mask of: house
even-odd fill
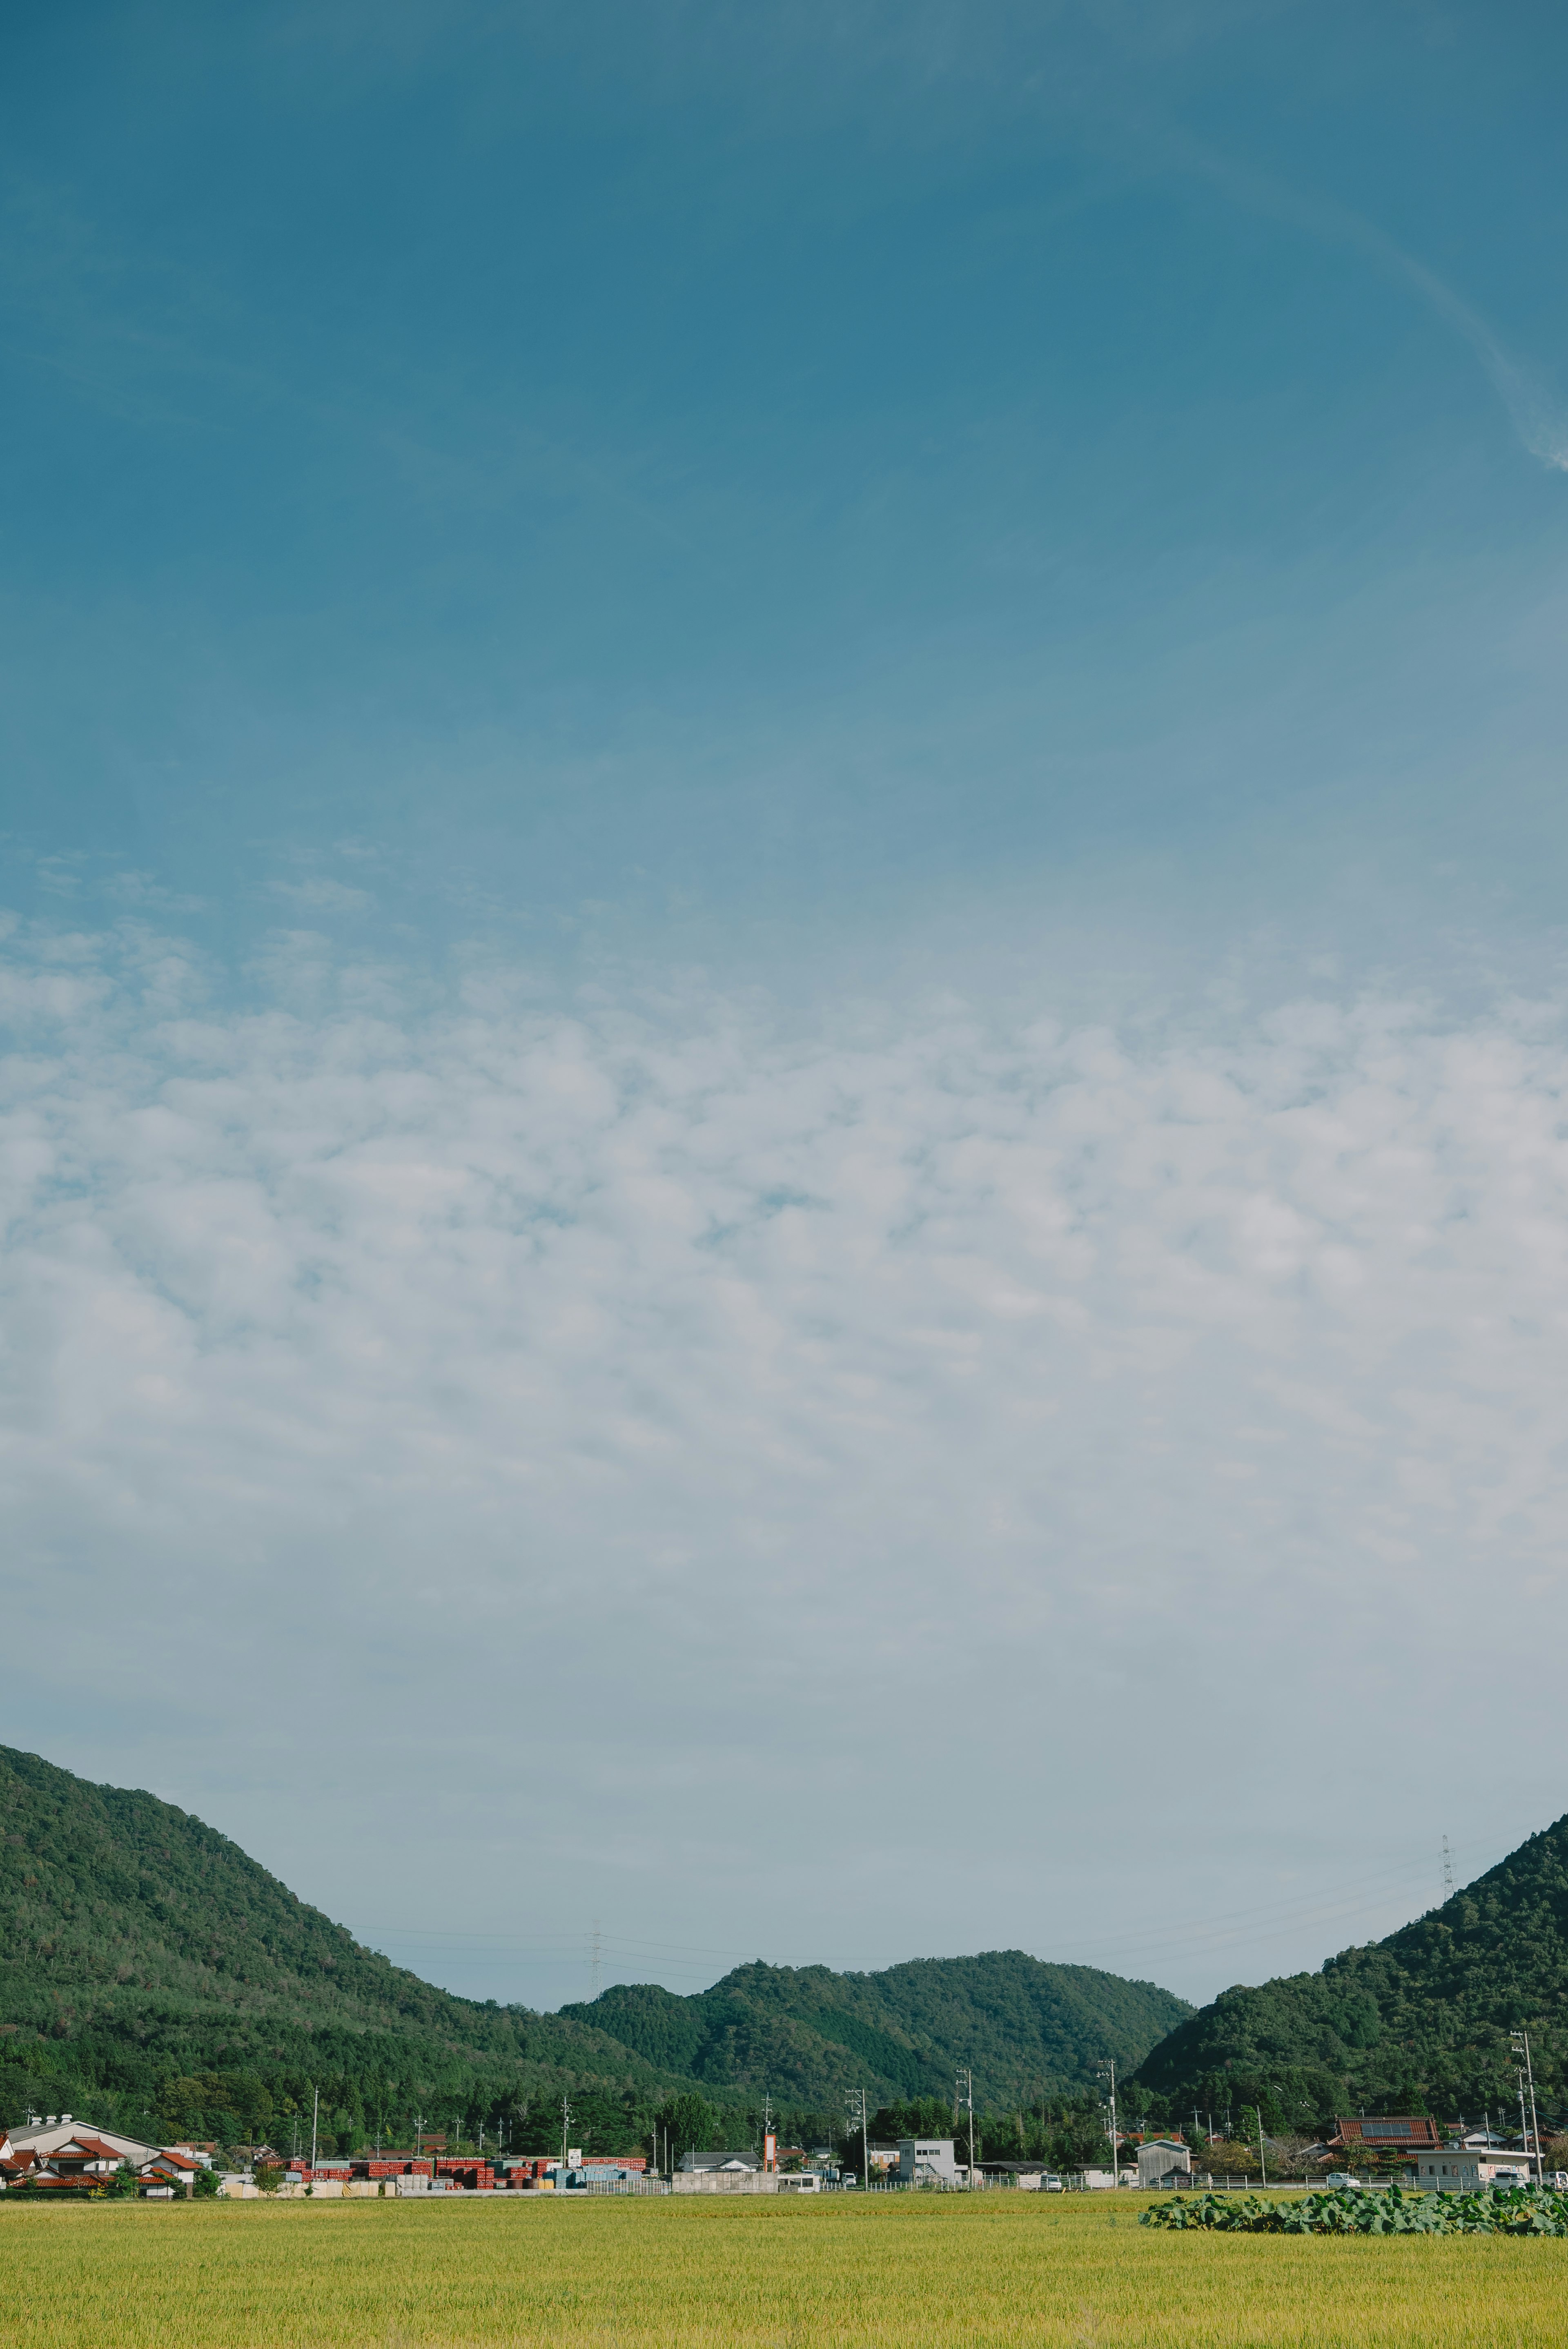
[[[1476,2151],[1460,2145],[1439,2148],[1421,2148],[1417,2158],[1417,2183],[1423,2191],[1470,2193],[1480,2190],[1480,2157]]]
[[[1436,2150],[1423,2149],[1417,2158],[1417,2183],[1423,2191],[1473,2193],[1491,2188],[1526,2183],[1536,2175],[1533,2158],[1521,2151],[1510,2153],[1494,2147],[1471,2147],[1462,2144],[1451,2144]]]
[[[168,2148],[90,2124],[77,2123],[68,2113],[8,2131],[11,2146],[46,2157],[71,2140],[84,2126],[98,2140],[112,2147],[120,2158],[139,2167]]]
[[[1137,2157],[1138,2185],[1146,2189],[1169,2189],[1191,2183],[1192,2155],[1183,2140],[1170,2138],[1157,2138],[1140,2143]]]
[[[0,2136],[0,2189],[25,2184],[54,2191],[89,2191],[102,2189],[123,2169],[136,2175],[143,2190],[157,2192],[191,2191],[202,2158],[185,2147],[161,2148],[115,2132],[75,2121],[70,2116],[59,2116]]]
[[[897,2173],[902,2183],[952,2185],[959,2183],[959,2168],[954,2158],[954,2140],[950,2137],[943,2139],[902,2139],[899,2144]]]
[[[977,2164],[982,2179],[988,2186],[1029,2190],[1042,2190],[1047,2166],[1041,2160],[1005,2159]]]
[[[1329,2141],[1334,2149],[1365,2156],[1390,2152],[1411,2155],[1442,2147],[1446,2138],[1440,2124],[1429,2116],[1364,2116],[1336,2119],[1334,2135]]]

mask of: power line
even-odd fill
[[[1333,1892],[1304,1895],[1284,1902],[1267,1901],[1176,1922],[1164,1929],[1102,1944],[1089,1951],[1054,1959],[1055,1962],[1096,1965],[1144,1952],[1218,1950],[1234,1943],[1267,1942],[1382,1906],[1361,1897],[1364,1889],[1377,1885],[1389,1897],[1430,1863],[1412,1859],[1343,1882]],[[575,1937],[543,1933],[519,1941],[502,1929],[463,1930],[382,1924],[366,1930],[408,1946],[497,1958],[515,1966],[549,1966],[570,1955]],[[601,1994],[603,1954],[608,1951],[624,1960],[645,1956],[658,1960],[660,1971],[700,1977],[708,1971],[704,1961],[746,1959],[779,1965],[820,1962],[817,1955],[775,1953],[764,1958],[758,1950],[688,1944],[605,1933],[595,1920],[591,1954],[594,1998]],[[1448,1835],[1442,1838],[1444,1899],[1453,1896],[1455,1868]]]
[[[1116,2068],[1114,2060],[1108,2058],[1095,2064],[1097,2073],[1109,2082],[1109,2134],[1111,2151],[1111,2169],[1113,2188],[1120,2185],[1120,2161],[1117,2118]]]
[[[968,2131],[968,2185],[972,2191],[975,2186],[975,2154],[973,2083],[972,2069],[965,2068],[957,2073],[955,2079],[954,2098],[955,2108],[960,2112],[967,2111]]]
[[[862,2184],[869,2192],[869,2121],[866,2088],[846,2091],[848,2116],[851,2132],[856,2122],[857,2115],[862,2147]]]

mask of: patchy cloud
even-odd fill
[[[610,997],[545,1009],[501,975],[424,1009],[397,1009],[315,940],[315,1009],[212,1013],[189,957],[146,940],[11,946],[5,999],[23,1039],[4,1067],[4,1473],[15,1604],[35,1629],[33,1719],[57,1707],[82,1759],[85,1715],[129,1720],[186,1788],[221,1748],[242,1810],[331,1734],[342,1800],[389,1787],[435,1723],[445,1866],[498,1832],[491,1805],[457,1815],[479,1743],[488,1780],[551,1798],[505,1826],[556,1903],[655,1908],[674,1880],[718,1949],[744,1924],[792,1952],[875,1893],[883,1941],[861,1956],[998,1939],[1094,1954],[1058,1905],[1093,1837],[1132,1835],[1144,1751],[1177,1725],[1246,1763],[1231,1805],[1236,1853],[1307,1764],[1321,1785],[1377,1764],[1391,1794],[1418,1794],[1439,1729],[1508,1734],[1561,1630],[1568,1310],[1566,1052],[1556,1008],[1511,1004],[1458,1025],[1390,996],[1291,1002],[1218,1035],[1182,1024],[1140,1035],[947,1006],[789,1028],[753,1000]],[[359,1898],[385,1916],[400,1893],[388,1799],[361,1823]],[[1051,1895],[1016,1864],[1021,1816],[1055,1843]],[[1502,1680],[1477,1656],[1515,1650],[1498,1590],[1535,1626]],[[274,1855],[332,1873],[324,1851],[272,1817]],[[1039,1790],[1073,1785],[1070,1814],[1042,1825]],[[975,1771],[991,1792],[978,1826],[956,1792]]]

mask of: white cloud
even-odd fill
[[[505,1826],[542,1899],[701,1912],[687,1939],[798,1950],[851,1906],[859,1956],[1006,1940],[1091,1951],[1076,1902],[1109,1833],[1171,1903],[1161,1869],[1255,1872],[1267,1810],[1304,1777],[1346,1790],[1370,1766],[1400,1799],[1429,1797],[1435,1738],[1462,1723],[1515,1741],[1518,1694],[1545,1695],[1563,1615],[1568,1055],[1555,1009],[1510,1005],[1459,1024],[1381,996],[1288,1004],[1225,1038],[1179,1024],[1140,1038],[946,1008],[798,1029],[720,995],[541,1009],[495,977],[438,1008],[400,1011],[315,939],[314,1008],[213,1012],[177,948],[13,939],[0,987],[24,1033],[1,1072],[0,1194],[5,1222],[0,1466],[40,1743],[115,1776],[143,1744],[190,1801],[222,1751],[236,1806],[330,1905],[407,1906],[387,1817],[418,1841],[400,1777],[426,1747],[449,1799],[471,1781],[550,1796]],[[260,1781],[304,1770],[371,1805],[358,1851],[266,1810]],[[1199,1775],[1227,1781],[1233,1853],[1213,1820],[1170,1846],[1171,1778],[1140,1762],[1177,1723]],[[431,1883],[496,1830],[483,1806],[430,1834]],[[1046,1835],[1052,1891],[1018,1860]]]

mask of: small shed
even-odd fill
[[[1147,2189],[1167,2188],[1190,2182],[1191,2171],[1191,2154],[1185,2143],[1178,2139],[1160,2138],[1140,2144],[1138,2150],[1138,2181],[1140,2188]]]

